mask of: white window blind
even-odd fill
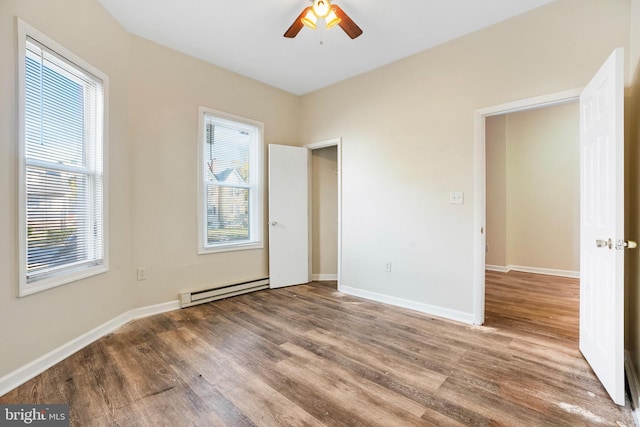
[[[225,248],[257,243],[261,241],[259,221],[260,214],[259,205],[259,172],[258,155],[261,133],[259,128],[247,123],[237,122],[205,112],[202,117],[203,132],[201,165],[203,207],[202,226],[204,248]]]
[[[103,190],[103,84],[102,80],[27,35],[24,56],[24,140],[22,144],[24,167],[23,185],[26,220],[26,234],[25,285],[27,289],[37,282],[62,276],[104,264]]]

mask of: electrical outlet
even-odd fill
[[[392,266],[391,261],[386,261],[385,264],[385,272],[391,272],[391,268]]]
[[[137,279],[138,281],[142,281],[147,279],[146,271],[146,267],[138,267],[137,270]]]

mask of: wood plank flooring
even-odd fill
[[[72,426],[545,426],[633,426],[629,406],[621,408],[612,403],[577,349],[577,281],[520,273],[487,273],[486,326],[470,326],[337,293],[334,283],[319,282],[288,288],[262,291],[134,321],[80,351],[0,399],[0,403],[70,403]]]
[[[556,340],[567,341],[578,345],[579,319],[579,280],[575,279],[516,272],[511,272],[507,274],[487,271],[486,275],[485,308],[485,325],[489,326],[494,324],[504,330],[508,330],[520,335],[546,337]]]

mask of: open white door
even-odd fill
[[[580,289],[580,350],[616,404],[625,405],[624,360],[624,233],[624,128],[623,48],[614,51],[581,94],[580,99],[581,222]]]
[[[305,283],[309,282],[309,203],[308,172],[309,152],[307,148],[269,144],[269,265],[270,287],[275,288]]]

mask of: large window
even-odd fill
[[[200,173],[199,204],[199,237],[200,253],[230,250],[259,248],[263,247],[262,240],[261,175],[262,131],[263,127],[261,123],[233,116],[203,107],[199,110],[199,169]]]
[[[20,170],[21,271],[20,292],[22,296],[103,272],[107,269],[105,241],[105,184],[103,151],[104,99],[106,76],[22,21],[19,21],[20,148],[19,152]]]

